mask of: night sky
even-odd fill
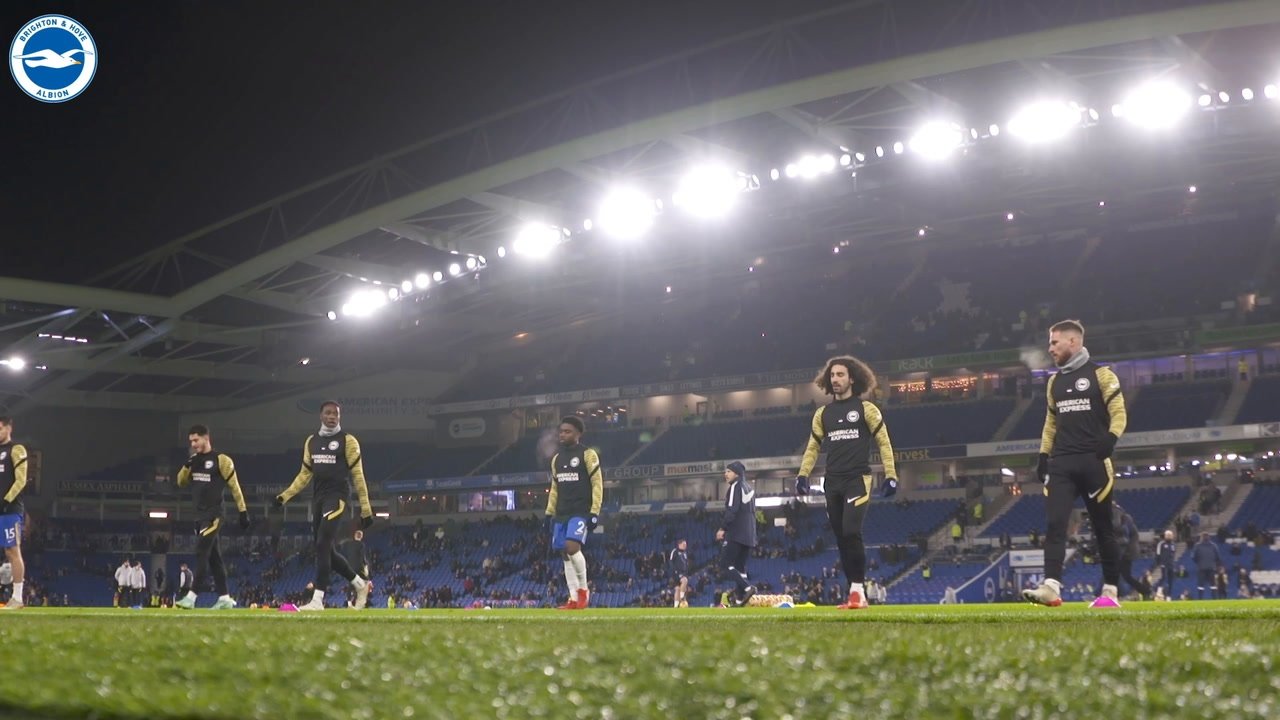
[[[436,133],[583,81],[812,9],[824,3],[705,0],[691,3],[623,3],[520,0],[511,2],[45,2],[13,1],[0,4],[0,29],[7,44],[26,22],[45,13],[62,13],[82,22],[97,42],[100,65],[89,89],[68,103],[46,104],[30,99],[9,76],[0,80],[0,114],[3,120],[3,265],[0,275],[70,282],[83,281],[95,271],[328,174]]]

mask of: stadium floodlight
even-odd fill
[[[900,141],[896,141],[893,145],[892,149],[895,154],[901,154],[905,151],[905,147],[904,143]]]
[[[839,164],[843,167],[849,167],[852,162],[852,157],[849,153],[845,153],[840,156],[839,160]]]
[[[1224,103],[1230,103],[1230,94],[1225,91],[1220,91],[1218,95],[1219,100]]]
[[[780,176],[780,171],[776,168],[772,168],[770,171],[770,176],[771,180],[775,181],[779,180]]]
[[[19,372],[25,369],[27,365],[26,360],[18,356],[12,356],[8,358],[0,361],[0,365],[5,365],[12,371]]]
[[[963,132],[960,127],[952,123],[936,122],[927,123],[919,128],[910,140],[909,146],[912,151],[929,159],[939,160],[945,158],[963,143]],[[895,152],[899,152],[900,143],[895,143]]]
[[[1020,109],[1007,124],[1008,132],[1020,140],[1029,143],[1044,143],[1060,139],[1081,124],[1082,109],[1077,103],[1051,100],[1035,102]]]
[[[559,243],[562,236],[557,227],[536,223],[529,223],[522,228],[514,241],[513,250],[517,255],[538,259],[542,259],[548,257]]]
[[[468,271],[473,271],[477,269],[478,265],[478,260],[474,257],[468,257],[465,261],[465,266]]]
[[[389,300],[394,301],[398,300],[400,297],[400,291],[398,287],[392,287],[387,290],[387,296]]]
[[[505,258],[507,253],[505,246],[499,246],[497,249],[497,254],[500,259]]]
[[[1006,216],[1006,221],[1013,221],[1015,218],[1015,214],[1012,212],[1007,212],[1005,218]]]
[[[722,217],[730,211],[744,188],[743,178],[726,167],[718,165],[706,165],[693,168],[681,178],[672,199],[674,204],[690,214],[702,218],[715,218]]]
[[[371,289],[356,291],[342,307],[342,314],[351,317],[368,317],[385,305],[388,297],[380,291]]]
[[[651,228],[654,222],[655,206],[653,199],[635,188],[621,187],[610,191],[602,201],[599,208],[598,215],[601,230],[618,240],[631,240],[639,238]]]
[[[420,290],[428,288],[431,282],[430,276],[424,272],[420,272],[415,275],[413,283]]]
[[[799,169],[797,164],[793,163],[789,163],[784,167],[785,174],[787,178],[795,178],[799,173]]]
[[[443,281],[444,277],[443,273],[440,271],[436,271],[432,274],[432,278],[434,282],[439,283]]]
[[[583,230],[587,232],[591,231],[594,226],[592,219],[586,218],[583,222]]]
[[[410,280],[406,280],[402,281],[400,288],[403,295],[411,292],[414,288],[414,283]]]
[[[1264,88],[1264,94],[1266,98],[1271,99],[1275,99],[1280,92],[1275,84],[1267,84]]]
[[[884,148],[881,146],[877,146],[875,149],[876,156],[879,158],[883,158],[885,154]]]
[[[990,137],[998,137],[1000,133],[1000,126],[994,123],[989,126],[988,130]]]
[[[1241,92],[1241,96],[1245,101],[1249,101],[1253,100],[1255,96],[1254,91],[1250,88],[1245,87]]]
[[[813,179],[822,171],[823,165],[821,161],[817,156],[811,155],[804,155],[798,163],[798,168],[799,176],[806,179]]]
[[[1197,186],[1195,185],[1190,185],[1188,188],[1188,192],[1192,194],[1196,193],[1197,191]]]
[[[326,314],[326,318],[331,321],[336,321],[338,317],[338,313],[333,310],[329,310]]]
[[[833,172],[837,164],[837,160],[833,155],[828,153],[818,157],[819,167],[822,172],[827,173]]]
[[[1113,113],[1140,127],[1151,129],[1167,129],[1178,123],[1189,110],[1192,104],[1192,98],[1186,91],[1169,81],[1156,81],[1137,87],[1126,96],[1123,102],[1113,109]]]
[[[1211,95],[1205,94],[1201,94],[1198,98],[1197,102],[1200,107],[1207,107],[1212,104],[1213,99]]]
[[[451,277],[455,277],[459,275],[462,271],[461,266],[457,263],[451,263],[448,267],[448,271]]]
[[[861,152],[854,153],[854,157],[856,161],[860,163],[865,162],[866,158],[865,154]]]

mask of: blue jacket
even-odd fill
[[[725,497],[725,513],[722,524],[726,540],[750,547],[756,547],[757,541],[755,511],[755,490],[742,478],[737,478],[730,484]]]
[[[1214,570],[1221,563],[1220,556],[1217,546],[1211,541],[1204,540],[1199,542],[1193,547],[1192,554],[1197,569],[1202,571],[1209,570]]]

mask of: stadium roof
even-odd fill
[[[180,410],[236,406],[397,367],[456,368],[480,354],[506,347],[515,332],[567,330],[617,314],[618,282],[665,284],[674,273],[694,272],[702,285],[740,270],[751,258],[848,241],[866,253],[914,242],[971,242],[990,235],[989,218],[1014,210],[1047,226],[1069,223],[1104,196],[1130,199],[1136,214],[1192,181],[1231,190],[1204,199],[1225,205],[1274,196],[1280,172],[1279,100],[1269,104],[1262,87],[1280,80],[1271,52],[1280,22],[1280,4],[1269,0],[1098,3],[949,2],[939,11],[929,3],[865,0],[806,15],[652,62],[502,112],[322,179],[106,269],[79,285],[20,278],[0,278],[0,343],[30,366],[0,378],[0,395],[12,411],[33,403]],[[664,212],[647,253],[613,248],[582,227],[607,186],[623,181],[666,197],[687,167],[706,159],[724,163],[759,183],[724,226],[697,225]],[[1032,153],[993,134],[1029,98],[1066,97],[1098,112],[1096,126],[1056,148]],[[1110,112],[1129,87],[1154,78],[1170,79],[1211,100],[1176,134],[1141,136]],[[893,152],[923,122],[957,122],[966,134],[962,156],[943,166]],[[530,221],[572,230],[557,259],[541,267],[499,255]],[[425,273],[431,288],[414,287],[376,319],[330,321],[355,288],[386,292]],[[862,157],[812,185],[769,176],[803,154]],[[430,276],[457,261],[460,273],[442,284]],[[1239,102],[1244,87],[1257,90],[1253,103]],[[705,236],[708,247],[682,240]]]

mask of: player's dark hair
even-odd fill
[[[575,416],[566,416],[561,418],[560,424],[568,424],[575,428],[580,434],[585,433],[585,424],[581,419]]]
[[[210,432],[208,427],[202,424],[197,424],[190,427],[188,434],[191,435],[208,436]]]
[[[1073,319],[1067,319],[1055,323],[1050,329],[1051,332],[1073,332],[1083,336],[1085,332],[1083,325],[1079,320]]]
[[[340,411],[340,406],[337,402],[332,400],[328,400],[323,402],[320,407],[320,411],[323,412],[327,407],[332,406]]]
[[[0,415],[0,424],[7,426],[12,427],[14,423],[12,416]]]
[[[851,378],[852,382],[851,388],[853,397],[860,397],[874,390],[877,383],[875,374],[867,364],[851,356],[838,356],[829,359],[823,369],[814,379],[815,385],[826,394],[834,395],[830,380],[830,376],[833,366],[840,365],[845,367]]]

